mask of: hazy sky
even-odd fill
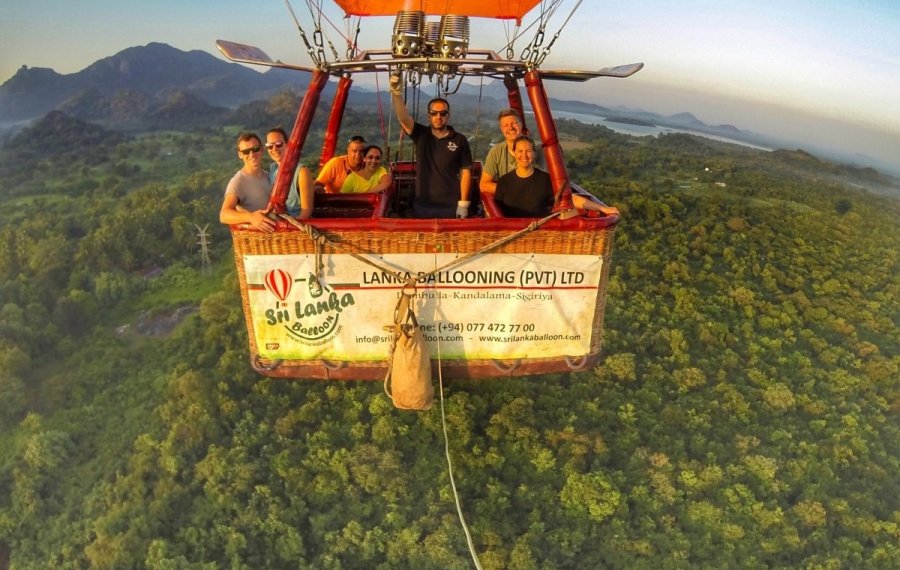
[[[900,163],[900,0],[649,0],[630,2],[587,0],[566,26],[543,67],[592,69],[637,61],[645,62],[646,68],[628,80],[598,79],[579,85],[556,83],[547,86],[551,96],[582,99],[606,105],[626,105],[664,113],[689,111],[708,123],[729,123],[743,129],[787,137],[810,136],[818,143],[858,144],[860,151]],[[218,55],[213,43],[219,38],[257,45],[274,58],[305,65],[309,62],[283,1],[187,0],[96,1],[48,0],[0,0],[0,82],[7,80],[22,65],[52,68],[61,73],[72,73],[125,48],[158,40],[184,50],[199,49]],[[493,21],[472,23],[472,46],[502,50],[512,26]],[[375,18],[363,23],[363,47],[387,47],[392,18]],[[576,2],[570,0],[556,13],[546,31],[549,41]],[[307,2],[292,1],[300,22],[311,31]],[[329,12],[342,30],[340,14],[331,7]],[[525,45],[519,41],[516,53]]]

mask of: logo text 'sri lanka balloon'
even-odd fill
[[[277,298],[282,304],[290,293],[293,282],[292,276],[287,272],[281,269],[273,269],[268,272],[265,277],[265,288]]]

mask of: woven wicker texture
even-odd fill
[[[604,258],[592,324],[589,355],[575,362],[565,358],[533,358],[513,361],[475,360],[442,360],[439,364],[432,355],[435,367],[440,364],[446,376],[503,376],[568,371],[586,367],[596,361],[600,354],[607,284],[615,226],[590,230],[538,230],[524,235],[496,249],[491,253],[526,253],[549,254],[599,255]],[[246,255],[282,255],[315,253],[315,244],[305,232],[297,230],[263,233],[252,230],[232,228],[233,243],[251,352],[251,361],[260,373],[270,376],[290,378],[350,379],[371,380],[383,378],[387,362],[328,362],[320,360],[287,360],[275,362],[259,359],[249,306],[249,298],[243,260]],[[463,254],[476,252],[513,232],[506,231],[480,231],[424,232],[387,230],[333,231],[323,230],[329,241],[338,244],[337,248],[325,244],[322,254],[458,253]]]

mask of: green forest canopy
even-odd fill
[[[900,568],[900,409],[898,331],[900,224],[898,201],[858,188],[886,182],[871,172],[837,167],[796,152],[766,153],[684,135],[637,139],[565,120],[558,125],[564,139],[579,143],[566,157],[574,179],[622,211],[609,287],[603,362],[591,372],[507,380],[455,381],[445,391],[455,475],[476,548],[484,568],[722,567]],[[471,568],[450,493],[437,408],[419,415],[395,411],[378,383],[281,381],[257,377],[250,368],[228,232],[215,219],[225,184],[238,165],[232,150],[234,132],[291,122],[268,103],[245,106],[227,126],[202,132],[93,133],[89,150],[78,146],[85,125],[55,116],[53,146],[24,149],[28,136],[0,149],[3,205],[0,221],[0,568]],[[194,224],[211,226],[213,271],[200,271]],[[169,333],[142,326],[178,310],[189,315]],[[374,139],[379,131],[374,114],[359,113],[352,125]]]

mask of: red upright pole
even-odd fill
[[[352,79],[345,75],[340,78],[336,92],[334,97],[324,138],[323,146],[319,164],[320,168],[329,160],[334,156],[337,143],[337,138],[342,122],[344,112],[352,83]]]
[[[300,156],[300,152],[306,140],[313,117],[322,91],[327,83],[328,74],[318,69],[313,72],[306,93],[300,105],[287,147],[279,167],[272,195],[268,207],[276,213],[284,213],[286,200]]]
[[[572,203],[570,182],[554,122],[550,111],[548,98],[539,71],[533,70],[526,73],[524,80],[535,117],[536,124],[541,138],[543,152],[554,189],[557,194],[561,193],[557,200],[557,205],[553,211],[568,210],[574,207]]]
[[[528,135],[528,129],[525,120],[524,106],[518,81],[513,77],[507,75],[504,79],[504,84],[507,89],[507,91],[509,106],[519,114],[520,121],[523,130],[523,134]]]

